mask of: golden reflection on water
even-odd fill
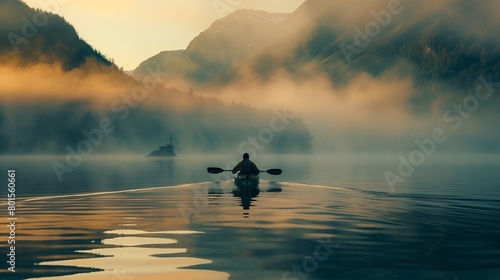
[[[20,277],[14,279],[103,279],[114,280],[165,279],[282,279],[285,272],[311,259],[318,245],[327,246],[332,252],[328,259],[318,262],[318,268],[309,279],[366,279],[376,274],[381,279],[454,279],[466,269],[472,273],[459,278],[498,279],[498,216],[497,181],[485,186],[475,183],[454,185],[426,182],[416,184],[413,191],[390,194],[371,189],[355,190],[291,183],[274,183],[262,180],[260,194],[251,201],[250,210],[242,209],[242,199],[222,185],[220,190],[213,184],[197,184],[186,187],[162,188],[39,198],[28,198],[15,201],[19,225],[16,241]],[[445,268],[450,272],[438,272],[435,268]]]
[[[52,269],[61,272],[61,267],[74,267],[98,270],[97,272],[29,279],[72,280],[87,279],[126,280],[149,279],[207,279],[211,280],[228,279],[229,273],[200,269],[188,269],[193,266],[211,264],[211,260],[188,256],[189,236],[200,235],[205,233],[186,229],[187,224],[177,207],[170,207],[179,203],[188,203],[193,196],[188,190],[169,190],[167,197],[162,197],[157,193],[125,193],[114,195],[108,194],[100,196],[74,197],[30,201],[22,203],[20,207],[26,234],[23,238],[23,242],[34,242],[39,245],[48,243],[52,244],[48,249],[54,252],[50,260],[37,263],[35,270],[46,271]],[[74,255],[58,254],[62,248],[74,248]],[[177,200],[173,204],[172,196]]]
[[[214,271],[181,269],[196,265],[208,264],[212,262],[206,259],[183,257],[180,255],[187,252],[187,248],[155,248],[154,246],[179,243],[176,239],[162,238],[153,238],[138,236],[125,236],[123,237],[115,237],[102,240],[102,244],[116,246],[118,247],[105,248],[86,250],[77,250],[76,253],[88,254],[95,255],[95,258],[88,258],[42,262],[38,265],[45,266],[68,266],[93,268],[103,270],[89,274],[78,274],[58,277],[36,278],[39,279],[77,280],[82,279],[153,279],[188,279],[228,279],[228,274]],[[140,230],[115,230],[106,232],[109,234],[158,234],[163,232],[148,232]],[[197,232],[181,231],[166,231],[166,233],[175,234],[192,234]],[[137,247],[139,246],[152,246],[154,247]]]
[[[53,270],[54,274],[44,273],[45,277],[32,279],[68,280],[90,279],[125,280],[148,279],[228,279],[230,275],[238,279],[253,279],[265,271],[268,279],[280,279],[283,269],[268,269],[253,252],[272,250],[279,252],[289,250],[286,241],[295,238],[302,239],[309,232],[323,238],[332,228],[331,222],[344,218],[327,208],[332,202],[346,199],[347,193],[318,188],[315,192],[305,192],[301,186],[286,186],[286,192],[275,192],[279,185],[266,182],[260,186],[269,186],[269,191],[262,187],[260,195],[252,200],[250,209],[243,211],[240,198],[233,196],[230,189],[214,190],[199,187],[165,189],[79,197],[59,197],[52,199],[27,201],[20,206],[27,234],[22,240],[33,242],[41,250],[50,250],[55,252],[48,257],[44,252],[33,269]],[[340,211],[352,213],[357,208],[344,205]],[[276,261],[287,260],[291,257],[283,254]],[[73,275],[46,277],[50,275],[72,273]],[[82,271],[69,270],[65,268],[78,268]],[[183,211],[191,213],[188,218]]]
[[[133,237],[116,237],[118,238],[113,238],[102,240],[102,244],[106,245],[123,246],[139,246],[151,244],[159,245],[164,244],[174,244],[178,241],[173,239],[155,238]]]

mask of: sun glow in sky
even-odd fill
[[[33,0],[24,0],[28,5],[61,15],[74,26],[82,38],[117,64],[127,70],[131,70],[138,66],[144,60],[162,51],[168,50],[185,49],[192,39],[207,28],[216,20],[235,10],[244,8],[284,13],[291,13],[302,4],[304,0],[172,0],[165,1],[157,0],[58,0],[51,1]]]

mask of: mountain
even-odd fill
[[[133,70],[128,72],[128,74],[134,77],[138,77],[140,79],[150,74],[150,69],[161,68],[163,72],[171,74],[178,73],[183,68],[182,63],[184,52],[184,50],[177,50],[175,51],[164,51],[146,60],[140,64],[137,68]]]
[[[499,91],[492,93],[492,85],[500,86],[500,43],[496,31],[500,29],[500,21],[495,13],[500,7],[496,0],[474,1],[463,0],[451,1],[391,1],[383,0],[365,1],[361,4],[340,0],[307,0],[292,14],[279,15],[247,10],[237,11],[215,22],[192,41],[186,50],[180,51],[173,61],[163,53],[148,60],[149,66],[154,65],[172,74],[164,82],[169,85],[188,84],[195,91],[229,100],[237,100],[262,107],[280,105],[302,113],[306,122],[315,135],[315,142],[331,151],[356,152],[388,151],[413,149],[414,140],[436,127],[444,126],[460,136],[448,149],[462,152],[469,149],[479,151],[497,151],[500,134],[491,128],[500,113]],[[486,85],[492,96],[486,102],[463,104],[475,101],[471,95],[477,88]],[[461,126],[470,115],[459,110],[466,105],[474,110],[480,107],[467,129]],[[144,73],[144,64],[136,69],[134,73]],[[135,79],[142,79],[141,74],[135,74]]]
[[[269,13],[261,11],[242,9],[214,22],[210,27],[193,39],[185,50],[175,51],[166,51],[150,58],[139,65],[131,74],[139,80],[147,73],[146,68],[153,65],[158,66],[164,71],[169,73],[174,77],[182,77],[195,84],[225,83],[235,78],[236,73],[234,69],[251,57],[259,54],[271,45],[276,34],[285,29],[284,23],[289,16],[288,14],[274,13]]]
[[[88,60],[92,60],[100,64],[111,67],[112,63],[100,53],[79,37],[75,29],[64,19],[58,15],[31,8],[23,2],[18,0],[2,0],[0,3],[0,34],[4,35],[0,41],[0,59],[6,60],[11,57],[15,57],[22,64],[33,64],[41,62],[48,63],[60,62],[64,70],[68,71],[80,67]]]
[[[496,31],[500,25],[488,11],[493,11],[498,4],[494,1],[456,1],[438,4],[433,10],[428,3],[412,3],[406,8],[403,3],[398,7],[399,13],[391,13],[386,9],[361,10],[357,12],[366,16],[351,23],[351,27],[336,23],[338,1],[308,0],[298,10],[290,20],[307,13],[315,16],[307,37],[303,37],[296,49],[295,61],[307,60],[317,62],[322,70],[330,75],[332,81],[341,83],[361,72],[367,72],[376,77],[387,71],[398,66],[404,62],[411,66],[404,69],[400,67],[401,75],[411,76],[418,82],[436,82],[445,83],[455,89],[470,88],[477,77],[493,74],[496,81],[500,76],[500,50],[497,46]]]
[[[242,72],[248,74],[249,69],[256,79],[265,80],[283,69],[300,80],[313,68],[321,74],[327,75],[335,86],[348,83],[352,78],[363,72],[377,77],[389,71],[398,72],[401,77],[410,77],[418,83],[442,83],[455,89],[466,89],[471,87],[477,77],[492,75],[494,80],[500,80],[500,51],[495,31],[500,27],[499,21],[495,21],[492,12],[497,5],[495,1],[456,1],[429,5],[421,2],[405,4],[401,2],[394,13],[388,12],[387,1],[374,1],[370,4],[354,5],[337,0],[306,0],[293,14],[272,14],[249,10],[240,10],[215,22],[191,42],[186,50],[177,52],[175,61],[171,60],[171,53],[165,52],[147,60],[188,81],[196,86],[217,85],[223,86],[239,79]],[[140,79],[145,65],[141,64],[134,72],[134,76]]]
[[[194,152],[262,152],[309,152],[312,147],[312,136],[300,117],[285,111],[258,110],[238,104],[227,105],[215,98],[206,98],[193,92],[163,87],[160,80],[168,77],[167,73],[151,64],[145,63],[146,78],[143,84],[138,82],[119,69],[77,35],[73,26],[57,15],[30,8],[24,2],[16,0],[0,0],[0,79],[2,83],[0,90],[0,154],[52,153],[65,154],[78,153],[84,156],[91,153],[137,152],[146,154],[164,143],[173,135],[178,154]],[[179,53],[170,52],[169,61],[174,62]]]

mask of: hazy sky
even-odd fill
[[[236,9],[247,8],[275,12],[292,12],[305,1],[303,0],[104,0],[56,0],[52,1],[32,0],[24,0],[28,5],[61,15],[75,27],[81,37],[108,57],[114,59],[116,64],[128,70],[134,69],[139,63],[161,51],[168,50],[184,49],[194,37],[207,28],[217,19]]]

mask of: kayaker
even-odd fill
[[[250,161],[248,153],[244,153],[243,156],[243,160],[236,165],[232,170],[233,175],[234,174],[238,172],[245,174],[254,174],[256,175],[260,173],[260,171],[256,165],[256,164],[251,161]]]

